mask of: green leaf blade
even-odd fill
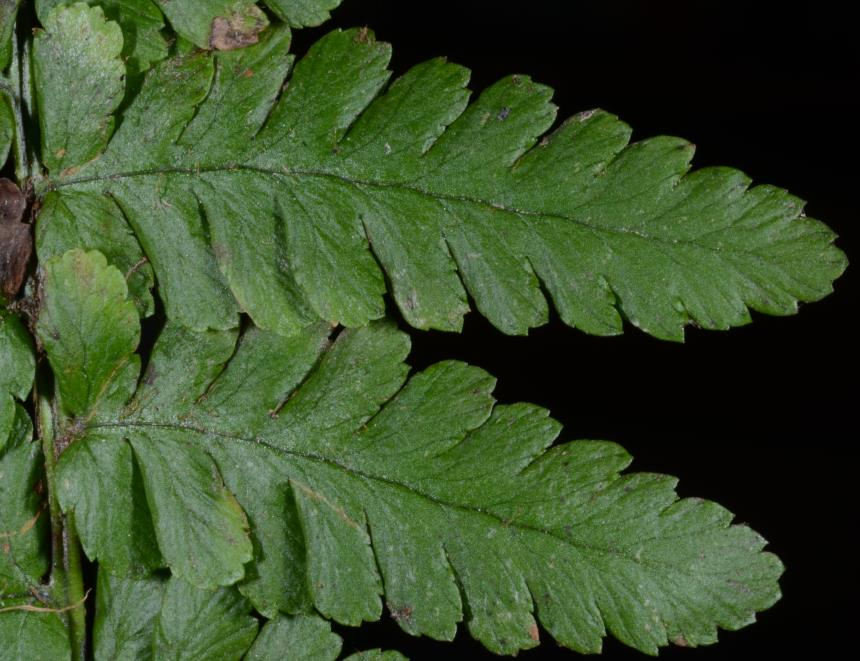
[[[123,32],[115,22],[105,20],[103,9],[78,3],[72,6],[55,8],[43,21],[45,30],[35,36],[33,46],[33,70],[36,83],[35,91],[42,145],[42,161],[51,172],[58,172],[77,167],[99,154],[107,144],[113,129],[114,121],[112,114],[124,96],[125,67],[120,57],[123,44]],[[74,87],[74,93],[69,93],[70,87]]]
[[[157,624],[153,646],[155,658],[172,658],[191,661],[215,658],[227,661],[239,661],[256,638],[259,623],[250,614],[250,606],[234,588],[222,588],[215,591],[200,590],[174,577],[168,582]]]
[[[342,331],[326,349],[324,325],[292,338],[250,329],[226,364],[227,348],[218,349],[216,361],[184,370],[169,380],[169,389],[180,389],[183,381],[196,393],[181,408],[147,407],[155,383],[143,385],[131,404],[75,441],[75,452],[104,443],[130,444],[139,463],[159,547],[173,572],[208,588],[233,583],[263,613],[317,611],[350,626],[381,617],[382,600],[401,627],[413,634],[451,640],[463,618],[473,636],[494,652],[511,654],[539,643],[539,623],[563,645],[582,652],[597,652],[606,633],[649,654],[673,640],[695,645],[714,642],[718,628],[738,629],[779,598],[780,560],[762,550],[765,540],[744,526],[731,525],[732,514],[709,501],[677,498],[672,477],[621,473],[631,458],[614,444],[580,440],[550,448],[560,429],[544,410],[529,405],[497,406],[491,395],[495,380],[481,370],[458,362],[439,363],[406,380],[407,339],[389,323]],[[244,374],[244,387],[261,397],[258,413],[249,416],[246,397],[232,398]],[[182,355],[161,344],[186,341],[167,329],[153,351],[154,356]]]
[[[345,661],[404,661],[408,658],[396,651],[374,649],[353,654],[348,657],[347,656]]]
[[[162,607],[166,581],[160,577],[150,577],[142,579],[123,579],[99,569],[96,597],[96,611],[93,632],[94,656],[97,661],[147,661],[153,658],[152,642],[156,623]]]
[[[267,0],[266,4],[283,20],[296,28],[317,26],[330,19],[330,11],[341,5],[341,0]]]
[[[71,648],[64,623],[58,614],[18,611],[0,614],[0,640],[4,645],[4,653],[17,661],[66,661],[72,658]]]
[[[179,439],[173,449],[163,446],[156,452],[143,434],[132,440],[135,465],[129,449],[108,441],[104,446],[75,444],[70,454],[64,454],[60,467],[61,499],[65,506],[82,508],[82,536],[85,548],[96,556],[105,556],[109,566],[124,574],[158,563],[151,551],[146,552],[146,536],[150,528],[137,522],[149,511],[167,562],[178,575],[207,588],[232,583],[243,577],[243,566],[252,556],[245,515],[233,496],[225,488],[210,457],[202,450],[188,454]],[[44,308],[38,322],[38,333],[56,376],[63,410],[84,426],[130,398],[140,363],[131,353],[137,345],[140,332],[137,311],[126,298],[127,288],[122,274],[99,253],[74,250],[46,262]],[[127,552],[115,536],[124,532],[141,541]],[[101,508],[93,505],[102,498],[111,498],[111,519],[103,520]],[[171,481],[175,470],[184,476],[180,482]],[[135,466],[139,466],[141,480],[135,481]],[[136,495],[126,490],[137,483]],[[66,442],[75,441],[74,428]],[[146,505],[139,497],[145,491]],[[200,509],[190,507],[193,499]]]
[[[266,14],[251,0],[156,0],[177,33],[203,49],[231,50],[244,48],[257,43],[269,24]],[[341,0],[266,0],[266,4],[278,18],[294,28],[317,26],[330,18],[329,12],[340,4]]]
[[[268,622],[262,629],[246,657],[250,661],[277,661],[287,655],[297,661],[334,661],[339,655],[342,645],[340,637],[332,632],[329,623],[317,616],[309,615],[301,615],[290,617],[282,615]]]
[[[126,300],[128,290],[124,276],[97,251],[72,250],[43,264],[46,295],[37,331],[56,376],[63,409],[69,416],[89,416],[110,393],[110,386],[119,381],[117,377],[130,363],[132,353],[138,345],[140,333],[137,311],[132,303]]]
[[[169,180],[158,186],[106,188],[102,186],[90,186],[90,190],[111,194],[137,235],[143,250],[150,261],[158,279],[161,297],[170,317],[193,329],[226,329],[236,326],[238,309],[219,270],[206,238],[205,224],[195,197],[181,182]],[[125,114],[123,122],[104,157],[95,163],[96,167],[138,171],[156,169],[161,160],[169,158],[172,141],[178,139],[188,121],[194,116],[194,106],[205,98],[214,70],[213,62],[204,56],[198,55],[168,61],[156,66],[149,72],[135,101]],[[145,135],[145,148],[138,144],[142,131]]]
[[[50,531],[46,509],[42,496],[43,462],[38,441],[33,438],[33,427],[27,412],[19,403],[13,403],[12,418],[7,426],[0,416],[0,648],[4,657],[17,659],[63,661],[71,658],[71,648],[65,624],[57,610],[68,605],[55,601],[53,588],[43,582],[50,565]],[[0,326],[0,352],[2,348],[4,331]]]
[[[596,441],[555,442],[561,427],[542,409],[526,404],[496,405],[492,375],[452,360],[413,374],[405,363],[410,341],[384,318],[387,292],[411,327],[459,332],[471,305],[507,335],[525,334],[548,320],[551,304],[566,324],[596,335],[618,334],[627,322],[660,339],[682,341],[686,325],[721,330],[750,323],[752,311],[784,316],[828,294],[848,263],[831,230],[803,214],[804,201],[728,168],[690,169],[694,146],[667,135],[631,143],[629,126],[599,109],[579,114],[548,134],[557,117],[551,90],[522,75],[505,78],[469,103],[468,71],[439,59],[424,63],[390,83],[390,49],[366,29],[330,33],[293,67],[290,29],[323,22],[339,0],[267,0],[275,26],[253,0],[157,0],[179,35],[168,58],[161,11],[149,0],[35,1],[45,29],[36,31],[31,63],[46,172],[33,172],[40,267],[25,298],[9,308],[26,311],[55,376],[38,383],[56,398],[58,501],[77,526],[86,555],[99,565],[95,658],[277,658],[280,653],[336,658],[342,644],[323,617],[352,627],[388,614],[409,634],[451,641],[461,623],[491,652],[514,655],[538,645],[543,631],[569,650],[598,653],[607,634],[649,655],[667,645],[696,646],[716,643],[719,629],[740,629],[779,599],[782,564],[761,536],[714,502],[677,496],[674,477],[624,472],[632,459],[616,444]],[[55,602],[47,576],[49,556],[41,454],[26,407],[35,365],[32,343],[18,318],[0,309],[0,649],[64,659],[72,655],[62,613],[83,606]],[[13,114],[0,98],[0,162],[5,162],[14,136]],[[156,279],[167,318],[148,321],[157,343],[140,347],[140,318],[154,314]],[[8,59],[10,31],[0,29],[0,64]],[[373,650],[349,658],[402,658],[399,653]],[[14,16],[18,3],[0,0],[0,12]],[[69,80],[82,93],[62,96]]]
[[[168,54],[168,44],[161,32],[164,24],[161,12],[151,0],[88,0],[87,4],[101,7],[108,19],[117,23],[122,28],[123,38],[122,57],[126,65],[129,80],[135,80],[155,63],[165,59]],[[37,0],[35,4],[37,15],[43,23],[54,8],[74,4],[79,0]]]
[[[404,318],[414,327],[459,331],[471,297],[479,311],[505,333],[522,334],[547,320],[550,300],[565,323],[600,336],[621,333],[624,320],[661,339],[682,340],[686,324],[722,330],[750,322],[750,309],[771,314],[793,314],[799,302],[817,300],[828,294],[847,263],[826,226],[803,216],[803,202],[772,186],[755,186],[738,171],[717,167],[689,173],[692,145],[666,136],[629,144],[630,128],[602,110],[580,113],[546,136],[556,114],[549,89],[521,75],[505,78],[467,105],[467,71],[438,59],[418,66],[388,86],[390,49],[366,30],[334,31],[311,48],[286,81],[289,60],[264,54],[283,51],[289,39],[282,28],[244,51],[176,59],[161,66],[126,112],[122,125],[102,157],[73,177],[55,178],[49,185],[61,194],[78,188],[114,194],[128,216],[164,290],[169,316],[194,329],[234,327],[237,306],[263,328],[290,335],[317,317],[354,328],[383,315],[381,295],[388,287]],[[196,269],[178,269],[181,261],[198,265]]]
[[[8,158],[14,136],[15,129],[14,124],[14,116],[7,96],[4,94],[0,96],[0,166],[5,165]]]
[[[176,32],[200,48],[216,48],[220,50],[228,50],[256,43],[260,32],[266,28],[268,21],[264,13],[255,5],[253,0],[156,0]]]
[[[94,632],[95,659],[241,659],[314,659],[335,661],[341,647],[341,638],[331,631],[330,624],[316,615],[279,616],[267,623],[258,634],[258,622],[251,616],[249,603],[239,595],[235,588],[221,588],[214,590],[200,590],[178,579],[155,576],[138,579],[121,579],[103,571],[99,573],[99,591]]]
[[[167,564],[158,550],[152,514],[148,504],[140,468],[134,460],[131,447],[126,443],[92,433],[88,444],[73,443],[63,454],[58,464],[58,500],[65,511],[74,510],[78,532],[83,548],[89,558],[98,561],[101,568],[121,577],[133,577],[145,575]],[[109,501],[110,508],[102,506]]]
[[[100,5],[104,8],[106,16],[120,25],[125,35],[122,54],[126,64],[129,79],[135,79],[150,68],[154,64],[165,59],[168,54],[168,45],[161,31],[164,26],[162,14],[150,0],[98,0]]]
[[[180,434],[171,441],[168,434],[156,434],[159,441],[156,445],[145,433],[138,433],[130,440],[140,466],[159,545],[174,575],[202,588],[233,584],[244,576],[244,564],[253,557],[246,515],[219,475],[217,466],[203,450],[189,452]]]
[[[20,0],[0,0],[0,73],[6,70],[11,61],[12,51],[12,41],[14,37],[17,13],[20,4]],[[0,162],[5,161],[5,158],[0,158]],[[4,151],[0,149],[0,156]]]
[[[24,325],[19,318],[0,309],[0,362],[3,366],[3,370],[0,374],[0,392],[8,393],[20,400],[25,399],[31,390],[35,372],[35,359],[33,343]]]
[[[95,250],[104,254],[108,261],[125,275],[130,295],[141,316],[150,316],[154,310],[154,301],[150,291],[155,284],[152,267],[143,253],[133,232],[115,203],[107,197],[84,193],[62,195],[52,194],[46,196],[39,214],[36,231],[39,261],[44,262],[77,248],[87,251]]]
[[[48,569],[48,520],[43,514],[41,496],[35,491],[41,477],[40,464],[41,456],[38,444],[32,440],[32,425],[26,412],[19,404],[14,404],[11,421],[6,429],[0,428],[0,507],[0,609],[17,600],[31,598],[31,588],[39,585],[41,578]],[[0,621],[5,615],[0,611]]]

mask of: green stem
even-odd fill
[[[41,440],[47,485],[47,494],[51,527],[52,555],[52,564],[51,579],[53,583],[59,583],[64,581],[63,546],[63,526],[62,515],[56,493],[56,460],[54,438],[53,413],[50,400],[40,392],[37,393],[38,416],[38,432]],[[41,384],[37,384],[37,392],[41,390]]]
[[[51,583],[57,597],[64,607],[75,605],[67,614],[67,622],[73,661],[83,661],[86,657],[86,613],[81,551],[76,529],[73,512],[63,515],[57,496],[56,466],[57,462],[57,450],[55,442],[55,421],[57,417],[51,402],[44,394],[37,393],[39,430],[44,458],[52,540],[52,560]]]
[[[75,522],[74,513],[70,511],[65,518],[64,540],[65,546],[66,595],[69,604],[75,604],[75,608],[69,611],[69,630],[71,647],[74,661],[83,661],[86,657],[86,611],[84,585],[82,566],[81,549]]]

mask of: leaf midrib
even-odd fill
[[[72,177],[58,181],[47,180],[44,190],[46,192],[93,183],[142,177],[172,175],[197,176],[210,173],[217,174],[236,172],[250,172],[275,178],[300,177],[311,177],[335,180],[359,188],[396,189],[418,194],[437,201],[460,202],[483,207],[489,211],[498,211],[526,218],[550,219],[572,223],[595,234],[602,233],[653,242],[671,246],[686,246],[718,255],[729,253],[745,255],[761,260],[763,256],[753,251],[743,250],[736,246],[712,245],[703,244],[694,239],[671,239],[623,227],[610,227],[592,224],[580,218],[558,213],[520,209],[479,197],[436,192],[419,186],[399,181],[390,182],[371,179],[361,179],[322,169],[284,167],[278,170],[244,164],[222,164],[213,166],[155,168],[101,175]]]
[[[674,571],[693,577],[699,576],[671,563],[652,558],[646,559],[638,558],[633,554],[623,553],[619,549],[595,545],[567,538],[552,530],[529,524],[506,519],[490,511],[450,502],[418,490],[408,484],[386,477],[368,473],[320,454],[284,448],[266,441],[261,437],[248,438],[240,435],[216,431],[201,427],[170,422],[115,421],[92,424],[88,429],[103,429],[120,431],[124,429],[158,429],[196,434],[228,440],[241,442],[264,448],[276,454],[317,462],[342,471],[352,477],[384,484],[428,501],[439,507],[455,510],[471,515],[488,518],[504,528],[514,527],[531,533],[545,535],[580,551],[613,555],[641,566],[656,568],[669,568]]]

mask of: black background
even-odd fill
[[[566,427],[563,438],[602,438],[620,442],[635,456],[634,469],[671,473],[681,478],[680,493],[718,500],[765,536],[786,564],[782,601],[741,632],[722,632],[719,645],[697,650],[667,649],[663,658],[723,659],[794,652],[806,658],[827,658],[855,637],[858,547],[849,538],[857,530],[855,442],[856,366],[850,313],[856,302],[856,266],[836,283],[834,296],[802,307],[797,317],[771,318],[756,314],[752,325],[725,333],[689,329],[685,345],[659,342],[629,327],[623,338],[593,338],[564,326],[557,320],[523,338],[506,338],[472,313],[461,336],[415,332],[412,364],[418,368],[444,358],[459,358],[484,367],[499,377],[498,396],[502,402],[529,400],[549,408]],[[393,68],[399,73],[425,59],[442,54],[474,70],[471,88],[478,91],[508,73],[526,73],[555,88],[562,117],[597,106],[615,113],[634,126],[634,140],[661,134],[681,135],[698,145],[695,166],[732,165],[757,181],[785,187],[808,202],[807,215],[824,220],[841,235],[837,244],[851,256],[856,253],[858,194],[858,60],[856,19],[836,3],[816,2],[793,7],[750,1],[588,1],[346,0],[333,21],[339,27],[366,25],[394,46]],[[491,658],[461,630],[454,646],[403,635],[390,619],[358,630],[338,629],[346,637],[345,652],[383,645],[396,648],[419,660],[447,655]],[[547,639],[539,650],[521,654],[526,660],[569,656]],[[613,641],[606,640],[606,659],[643,658]],[[302,53],[327,27],[297,34],[297,52]]]

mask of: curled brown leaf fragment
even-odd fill
[[[0,294],[7,298],[15,298],[23,283],[32,251],[32,235],[30,225],[21,222],[26,208],[26,198],[15,183],[7,179],[0,179]]]

